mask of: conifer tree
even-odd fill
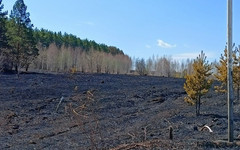
[[[217,73],[215,74],[214,75],[219,82],[221,82],[221,84],[220,86],[216,86],[214,87],[216,92],[220,92],[225,93],[227,92],[227,59],[227,48],[225,48],[224,53],[224,55],[221,55],[220,60],[220,65],[216,66],[215,66],[217,70]],[[237,97],[239,98],[240,80],[240,56],[237,57],[237,54],[238,50],[234,51],[233,52],[233,56],[232,54],[233,60],[233,81],[234,87],[237,92]]]
[[[227,48],[225,48],[224,53],[224,55],[221,54],[220,60],[220,64],[216,66],[215,66],[217,70],[217,73],[213,75],[215,76],[217,80],[221,82],[221,85],[220,86],[216,86],[214,87],[216,92],[226,93],[227,91]]]
[[[234,87],[237,93],[237,98],[239,101],[240,97],[240,92],[239,94],[240,90],[240,52],[238,48],[236,48],[233,59],[234,59],[233,68],[233,77]],[[238,57],[237,55],[238,52]]]
[[[211,86],[212,84],[212,80],[208,77],[213,73],[211,72],[210,72],[212,68],[210,64],[206,61],[206,57],[202,50],[200,55],[194,60],[193,66],[193,70],[192,74],[190,74],[186,75],[186,81],[184,84],[184,88],[188,96],[186,98],[185,96],[185,101],[196,105],[196,114],[197,116],[200,115],[200,110],[201,100],[202,96],[206,94]]]
[[[2,0],[0,0],[0,72],[3,71],[5,71],[9,69],[10,67],[11,69],[10,59],[8,58],[7,51],[9,48],[7,35],[6,37],[7,28],[6,26],[7,20],[7,13],[8,13],[7,11],[3,11],[4,5],[2,4]]]
[[[13,10],[12,10],[10,15],[10,19],[8,23],[8,30],[7,34],[9,38],[9,42],[8,42],[11,47],[11,51],[9,52],[12,58],[12,62],[14,66],[17,73],[20,67],[24,67],[28,68],[29,65],[34,58],[38,55],[38,51],[36,47],[36,42],[33,36],[33,28],[32,30],[33,25],[31,23],[30,17],[30,13],[27,12],[27,6],[25,5],[23,0],[17,0],[13,7]]]
[[[6,34],[7,30],[6,27],[7,15],[6,17],[7,13],[8,12],[3,12],[4,5],[2,4],[2,0],[0,0],[0,53],[2,53],[8,46]]]

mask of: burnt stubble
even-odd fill
[[[227,148],[233,148],[238,149],[237,144],[230,145],[226,144],[219,144],[213,141],[222,140],[226,140],[227,136],[227,102],[225,94],[215,93],[213,89],[202,99],[201,115],[196,118],[195,111],[195,107],[191,106],[184,102],[185,93],[183,86],[185,79],[159,77],[124,75],[96,74],[22,74],[19,79],[14,75],[0,75],[0,140],[0,149],[105,149],[186,149]],[[234,113],[235,115],[235,139],[237,140],[240,128],[240,109],[239,102],[236,100]],[[204,125],[209,126],[213,131],[212,133],[204,129]],[[171,129],[172,134],[171,140],[169,137],[169,129]]]

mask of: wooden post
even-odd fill
[[[228,63],[227,68],[228,68],[227,73],[227,78],[228,96],[228,142],[233,142],[234,138],[233,137],[233,95],[233,83],[232,74],[233,76],[232,67],[232,62],[233,64],[232,57],[232,0],[228,0],[227,9],[227,36],[228,40],[227,44],[228,56],[227,54],[228,59]]]
[[[173,140],[173,127],[171,126],[169,126],[169,139],[172,140]]]

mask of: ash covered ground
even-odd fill
[[[240,133],[240,106],[238,101],[234,101],[234,130],[235,144],[225,144],[217,140],[227,140],[227,104],[226,95],[217,93],[212,89],[202,100],[201,111],[201,115],[196,118],[195,111],[195,107],[191,106],[184,102],[184,98],[186,94],[183,88],[184,79],[158,77],[123,75],[95,74],[21,74],[19,79],[14,75],[7,75],[1,74],[0,79],[0,149],[74,149],[78,150],[93,149],[113,149],[117,150],[124,149],[239,149],[238,144],[238,136]],[[171,125],[173,129],[173,140],[169,140],[169,128]],[[212,133],[202,127],[207,124],[213,131]]]

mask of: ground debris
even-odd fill
[[[211,89],[211,97],[203,97],[203,101],[201,109],[202,115],[196,117],[195,112],[195,107],[187,105],[184,101],[185,93],[183,87],[184,79],[155,77],[149,76],[112,75],[108,74],[75,74],[73,79],[66,74],[23,74],[19,80],[10,75],[1,75],[0,86],[0,149],[12,148],[13,149],[32,149],[36,146],[40,149],[128,149],[205,149],[208,145],[200,143],[204,141],[211,141],[219,139],[224,139],[227,128],[227,110],[223,109],[226,103],[225,95],[217,94]],[[200,132],[199,128],[208,125],[215,133]],[[235,123],[236,129],[240,129],[240,115],[237,114]],[[173,126],[173,140],[169,140],[169,126]],[[59,105],[62,95],[65,98]],[[14,87],[14,91],[10,94],[9,91]],[[56,113],[56,108],[59,103],[58,113]],[[7,143],[12,144],[7,146]]]

